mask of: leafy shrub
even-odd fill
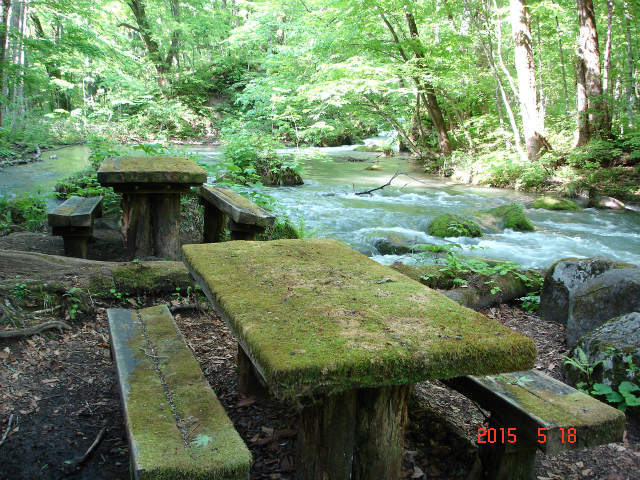
[[[612,165],[616,159],[622,155],[622,150],[613,142],[602,140],[593,140],[586,145],[577,148],[570,152],[567,158],[567,163],[575,168],[586,169],[595,169],[601,167],[608,167]]]
[[[100,184],[97,179],[97,173],[94,171],[87,171],[77,173],[60,181],[56,186],[56,198],[63,200],[71,196],[92,197],[99,196],[103,196],[102,206],[104,214],[117,216],[121,215],[121,210],[120,205],[121,199],[121,195],[114,192],[111,187],[105,187]]]
[[[47,215],[45,198],[37,194],[28,194],[8,200],[6,197],[0,197],[0,233],[5,234],[20,230],[37,231],[43,230],[46,225],[47,219]]]

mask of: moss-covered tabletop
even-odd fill
[[[104,185],[109,185],[115,188],[123,184],[179,184],[200,185],[206,181],[207,176],[205,171],[194,162],[186,158],[162,156],[156,157],[118,157],[108,158],[103,161],[97,173],[98,181]]]
[[[345,391],[355,388],[406,384],[429,379],[447,378],[469,374],[480,375],[526,369],[533,365],[536,351],[532,341],[477,312],[471,310],[334,240],[326,239],[303,239],[262,242],[237,241],[214,244],[184,245],[183,250],[185,263],[224,316],[245,351],[276,396],[286,399]]]
[[[531,368],[537,352],[532,341],[486,317],[469,309],[336,241],[327,239],[302,239],[263,242],[237,241],[183,246],[184,261],[209,298],[231,328],[241,347],[238,353],[239,390],[243,379],[249,378],[246,356],[274,395],[282,399],[297,401],[303,406],[298,424],[296,470],[296,480],[363,480],[367,479],[396,480],[401,477],[404,434],[411,384],[421,380],[445,378],[469,374],[488,374]]]

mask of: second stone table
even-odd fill
[[[115,192],[123,194],[122,205],[122,231],[125,247],[132,258],[146,257],[154,255],[163,258],[175,258],[179,256],[180,240],[179,234],[180,224],[180,195],[188,191],[193,186],[198,186],[204,183],[207,177],[206,172],[195,163],[187,158],[162,156],[158,157],[117,157],[105,159],[98,170],[98,180],[103,186],[112,187]]]

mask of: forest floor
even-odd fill
[[[0,473],[0,479],[129,479],[129,453],[114,367],[110,358],[106,309],[117,304],[95,297],[93,311],[73,322],[61,313],[51,315],[51,319],[65,320],[72,325],[72,331],[61,334],[53,330],[27,339],[4,340],[0,342],[0,443]],[[235,363],[237,344],[220,318],[212,311],[188,310],[174,317],[207,378],[254,457],[251,479],[293,479],[295,474],[295,442],[297,419],[295,407],[273,400],[241,396],[237,391]],[[417,383],[412,399],[403,466],[403,478],[422,479],[476,479],[480,469],[475,440],[486,414],[468,400],[438,382]],[[627,428],[623,442],[551,456],[537,455],[536,474],[538,479],[575,479],[640,480],[640,417],[627,420]],[[512,306],[500,305],[483,313],[533,339],[538,347],[537,368],[560,379],[560,366],[566,353],[563,326],[545,322]],[[0,239],[0,248],[62,254],[62,240],[45,234],[13,234]],[[120,249],[118,236],[107,230],[98,236],[97,247],[92,249],[103,260],[116,260]],[[176,304],[186,300],[174,296],[131,299],[133,305]],[[83,462],[78,462],[101,433],[101,441]],[[124,298],[120,306],[131,306]]]

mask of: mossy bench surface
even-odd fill
[[[230,189],[223,187],[202,186],[200,189],[200,196],[213,205],[238,224],[253,225],[263,227],[267,227],[273,225],[275,217],[264,209],[254,204],[246,198]]]
[[[206,172],[194,162],[186,158],[159,156],[157,157],[118,157],[108,158],[103,161],[98,171],[97,176],[99,182],[104,185],[115,185],[124,183],[183,184],[199,185],[205,182],[207,177]]]
[[[153,479],[248,479],[251,462],[251,455],[201,372],[198,364],[187,347],[166,305],[137,310],[108,309],[113,355],[117,369],[131,449],[131,456],[136,478]]]
[[[279,398],[292,398],[305,395],[335,393],[355,388],[406,384],[428,379],[448,378],[466,374],[485,374],[519,370],[533,366],[536,350],[532,341],[486,317],[462,306],[393,270],[374,261],[336,241],[327,239],[304,239],[263,242],[242,241],[183,246],[185,263],[226,320],[256,368]]]
[[[48,221],[51,226],[55,228],[72,227],[93,227],[93,216],[100,216],[101,212],[101,204],[103,197],[101,196],[85,198],[84,197],[72,196],[56,207],[53,211],[48,214]]]
[[[518,439],[526,438],[543,452],[554,453],[568,449],[594,446],[623,440],[625,417],[622,412],[591,397],[561,382],[534,370],[530,370],[485,377],[470,376],[453,379],[447,383],[479,403],[484,408],[493,412],[505,426],[517,428]],[[538,442],[538,428],[545,428],[546,441]],[[575,428],[575,441],[569,441],[568,428]]]

